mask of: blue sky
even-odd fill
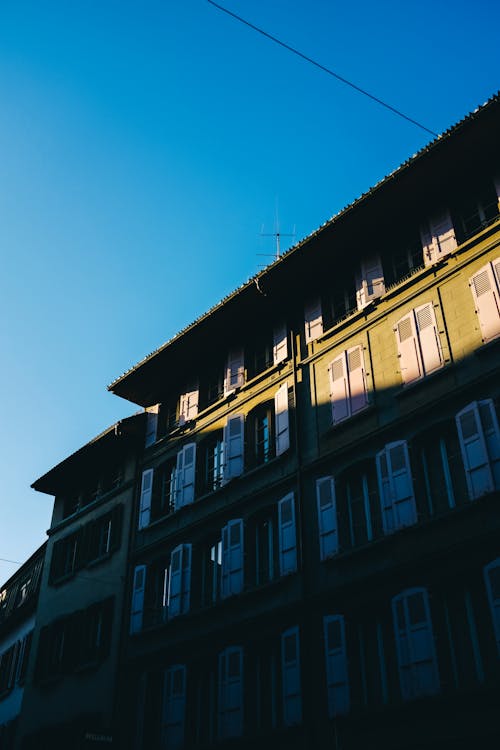
[[[258,233],[273,231],[277,206],[281,231],[304,237],[427,143],[431,137],[212,7],[206,0],[119,0],[5,0],[0,6],[0,335],[3,359],[0,375],[2,427],[0,434],[0,557],[22,562],[44,540],[53,500],[30,489],[30,483],[111,423],[136,411],[134,406],[106,392],[106,385],[256,272],[274,245]],[[500,4],[492,2],[393,1],[342,3],[331,0],[225,0],[220,3],[440,133],[500,89],[498,70]],[[0,561],[0,582],[14,572],[16,566]]]

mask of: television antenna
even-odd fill
[[[276,210],[275,221],[275,228],[274,232],[270,232],[268,233],[264,232],[264,225],[262,225],[260,235],[262,237],[271,237],[275,238],[275,253],[260,253],[257,255],[268,257],[273,257],[276,262],[281,256],[281,237],[288,237],[295,238],[295,224],[292,233],[284,233],[280,231],[280,227],[277,208]]]

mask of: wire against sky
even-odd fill
[[[394,107],[375,96],[343,77],[294,48],[272,35],[212,0],[207,0],[210,4],[222,11],[286,49],[290,51],[345,84],[399,116],[435,137],[438,137],[438,134]]]

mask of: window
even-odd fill
[[[285,361],[288,357],[288,334],[287,327],[285,322],[281,322],[273,328],[273,364],[276,365]]]
[[[123,513],[123,505],[117,505],[111,512],[104,515],[87,525],[84,529],[84,534],[87,538],[87,543],[88,547],[86,563],[94,562],[110,555],[119,548]]]
[[[174,665],[165,670],[163,680],[162,718],[161,739],[161,747],[170,750],[178,750],[183,747],[184,743],[185,714],[186,704],[186,667],[183,665]]]
[[[377,480],[372,463],[361,463],[351,469],[341,477],[340,483],[342,503],[342,508],[346,508],[349,544],[354,547],[365,544],[373,540],[381,532],[380,505],[378,494]]]
[[[183,506],[190,504],[194,501],[195,479],[196,451],[196,443],[189,443],[180,450],[177,455],[177,461],[175,473],[175,510],[179,510]]]
[[[299,628],[296,626],[285,631],[281,637],[281,668],[282,688],[283,710],[283,722],[285,726],[290,726],[302,723],[301,673],[300,668],[300,659]]]
[[[401,693],[404,700],[408,700],[426,695],[434,694],[439,691],[439,680],[431,619],[429,605],[429,598],[426,589],[408,589],[392,599],[394,629],[396,642]]]
[[[297,571],[297,546],[295,516],[295,509],[294,494],[291,493],[278,502],[279,549],[279,555],[280,575],[283,576]]]
[[[455,250],[457,245],[453,224],[449,212],[445,209],[439,214],[433,216],[426,222],[421,227],[420,231],[423,249],[424,263],[426,267],[437,262]]]
[[[384,449],[377,454],[377,468],[381,505],[383,529],[385,534],[391,533],[403,527],[416,523],[417,517],[409,455],[406,441],[400,441],[386,445]]]
[[[323,335],[323,321],[321,304],[321,300],[319,297],[311,300],[306,304],[304,313],[305,317],[305,341],[307,345]]]
[[[159,405],[154,405],[156,406],[149,407],[146,411],[145,448],[147,448],[155,443],[157,438],[158,419],[158,415]]]
[[[100,603],[92,606],[82,613],[82,623],[81,628],[82,638],[80,646],[80,652],[79,661],[81,665],[85,665],[98,662],[105,656],[109,648],[109,640],[111,632],[112,622],[113,604],[112,600],[107,600],[104,604]]]
[[[255,553],[255,579],[256,585],[262,585],[270,582],[276,578],[278,568],[277,546],[276,541],[277,521],[275,513],[271,510],[268,510],[259,516],[254,522],[255,543],[254,547]]]
[[[179,404],[179,413],[178,422],[179,426],[183,426],[188,422],[193,421],[198,416],[199,396],[199,390],[198,383],[191,383],[186,392],[180,395]]]
[[[169,568],[170,562],[170,556],[160,558],[148,565],[144,595],[143,614],[143,621],[142,625],[144,628],[157,626],[166,622],[168,615]]]
[[[150,517],[153,522],[172,513],[175,507],[175,479],[176,459],[169,459],[160,465],[154,472],[152,485],[151,506],[151,513]]]
[[[475,195],[470,195],[462,200],[457,209],[458,223],[462,242],[480,231],[499,215],[497,194],[492,183],[476,190]]]
[[[138,527],[141,529],[149,525],[151,514],[151,506],[153,486],[154,469],[148,469],[142,472],[139,512],[139,522]]]
[[[230,395],[244,385],[245,379],[244,352],[242,348],[236,348],[229,352],[226,364],[224,380],[224,396]]]
[[[228,417],[224,432],[225,455],[224,474],[224,483],[241,475],[244,470],[244,416],[240,414],[234,414]]]
[[[218,735],[220,739],[240,736],[243,732],[243,649],[239,647],[229,647],[219,654],[218,714]]]
[[[500,432],[495,408],[492,399],[487,399],[482,401],[472,402],[456,415],[457,428],[460,442],[470,498],[475,499],[500,487]]]
[[[169,575],[168,612],[168,617],[171,618],[181,614],[185,614],[190,608],[191,567],[192,544],[181,544],[172,551],[171,556]]]
[[[261,335],[256,336],[245,350],[245,362],[249,380],[270,367],[273,363],[273,341],[272,332],[265,329]]]
[[[242,519],[237,519],[229,522],[222,530],[222,544],[221,597],[225,598],[242,592],[244,583],[244,570],[243,566],[244,556],[244,527]]]
[[[18,660],[17,679],[18,684],[22,685],[25,682],[31,649],[33,635],[33,631],[29,631],[20,642],[19,656]]]
[[[374,255],[370,257],[364,258],[361,262],[360,268],[356,276],[356,292],[357,308],[360,310],[385,293],[385,285],[383,271],[381,261],[379,255]]]
[[[468,500],[468,492],[465,473],[460,444],[455,423],[441,425],[436,425],[428,432],[422,435],[419,440],[420,446],[419,454],[421,469],[420,475],[423,479],[425,494],[430,515],[442,513],[450,509],[463,504]]]
[[[19,647],[19,643],[15,642],[0,655],[0,695],[7,693],[14,687],[16,672]]]
[[[264,731],[276,728],[278,719],[278,702],[279,696],[277,687],[278,665],[280,660],[279,653],[279,646],[273,638],[265,641],[259,641],[258,648],[255,658],[256,700],[256,728]]]
[[[342,283],[342,285],[334,285],[333,289],[325,306],[325,327],[328,328],[357,310],[356,287],[353,277]]]
[[[320,550],[320,559],[324,560],[334,555],[338,552],[338,534],[335,495],[335,484],[333,476],[328,476],[316,479],[316,490],[319,534]]]
[[[331,392],[332,416],[333,423],[337,424],[365,409],[368,405],[368,401],[363,349],[361,346],[356,346],[344,352],[333,360],[329,367],[329,372]]]
[[[202,443],[200,447],[199,456],[200,464],[198,468],[199,474],[200,494],[217,490],[223,484],[224,472],[225,446],[223,436],[223,431],[221,430],[215,432]]]
[[[131,606],[130,629],[130,634],[134,634],[140,632],[143,627],[144,602],[146,583],[146,565],[137,565],[134,570],[132,598]]]
[[[495,638],[499,655],[500,655],[500,558],[498,558],[484,568],[484,575],[493,624]]]
[[[206,544],[202,552],[202,579],[201,583],[202,591],[202,601],[203,605],[208,606],[215,604],[221,597],[222,569],[222,539],[219,538]]]
[[[395,329],[402,378],[405,385],[413,382],[435,371],[443,366],[444,360],[434,310],[433,303],[428,303],[411,311],[398,322]]]
[[[347,713],[350,707],[349,682],[346,647],[344,617],[340,615],[324,616],[324,634],[326,669],[328,704],[328,711],[330,717]]]
[[[51,565],[49,576],[50,583],[54,583],[72,575],[80,566],[79,554],[80,550],[79,539],[81,540],[81,535],[76,532],[54,543],[52,552]]]
[[[413,237],[406,243],[405,241],[391,252],[384,260],[384,273],[388,285],[397,283],[418,269],[423,268],[424,264],[423,259],[423,254],[421,240],[417,237]]]
[[[483,341],[487,342],[499,336],[500,334],[500,257],[487,264],[471,277],[470,281],[470,285],[480,325],[482,337]]]
[[[247,427],[248,443],[251,450],[251,458],[249,462],[250,466],[265,463],[275,456],[274,411],[274,403],[270,402],[260,405],[250,413],[247,419]]]

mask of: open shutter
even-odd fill
[[[324,634],[328,699],[328,709],[330,717],[347,713],[350,707],[350,702],[348,672],[345,636],[345,628],[344,617],[340,615],[324,616]]]
[[[218,734],[221,739],[240,736],[243,731],[243,652],[241,647],[231,647],[219,654],[219,684],[218,707]]]
[[[134,634],[142,631],[143,621],[144,602],[146,579],[146,565],[139,565],[135,567],[134,572],[130,624],[130,633]]]
[[[454,251],[457,245],[452,221],[448,211],[444,210],[441,214],[433,216],[429,221],[428,225],[423,225],[421,229],[421,236],[424,253],[424,264],[427,266],[432,265],[448,254]]]
[[[323,322],[320,297],[310,301],[305,307],[305,340],[307,344],[322,336],[323,332]]]
[[[298,626],[289,629],[282,634],[281,641],[282,679],[283,707],[283,721],[286,726],[290,726],[300,724],[302,720],[302,706],[301,691],[300,668],[300,654],[299,633]]]
[[[168,617],[171,618],[189,611],[190,601],[191,565],[192,544],[181,544],[172,550],[169,574]]]
[[[161,746],[162,750],[180,750],[184,745],[185,706],[186,702],[186,667],[183,665],[174,665],[164,671],[163,692]]]
[[[365,408],[368,404],[365,367],[363,350],[362,346],[357,346],[347,350],[347,366],[349,383],[350,403],[350,413],[353,415]]]
[[[156,442],[157,434],[158,414],[159,404],[151,407],[147,408],[146,413],[146,424],[145,445],[145,449]]]
[[[335,497],[335,484],[332,476],[328,476],[316,479],[316,489],[318,520],[320,551],[320,559],[324,560],[338,552],[338,536]]]
[[[331,389],[332,419],[335,425],[350,416],[350,408],[347,367],[345,351],[338,357],[329,365],[330,391]]]
[[[418,343],[414,312],[412,311],[396,323],[395,331],[397,342],[401,373],[404,384],[408,384],[423,376],[423,370]]]
[[[384,533],[388,534],[400,528],[416,523],[417,519],[412,477],[407,445],[405,441],[388,444],[377,456],[377,468]]]
[[[199,392],[198,387],[180,395],[179,408],[179,425],[182,426],[187,422],[195,419],[198,414]]]
[[[289,449],[290,445],[289,424],[288,397],[288,384],[285,382],[277,391],[274,398],[275,404],[275,438],[276,456],[280,456]]]
[[[273,361],[274,365],[286,360],[288,357],[288,343],[287,328],[285,323],[275,327],[273,331]]]
[[[494,487],[494,479],[489,460],[488,452],[480,414],[478,402],[472,402],[456,415],[457,428],[461,447],[470,499],[474,499],[486,493],[493,491]],[[493,424],[493,430],[498,436],[496,417],[493,409],[493,418],[490,411],[490,419]]]
[[[154,469],[148,469],[142,472],[141,491],[139,513],[139,529],[147,527],[150,522],[153,481]]]
[[[222,586],[221,594],[222,598],[241,593],[244,583],[244,525],[242,519],[237,519],[229,522],[222,530]]]
[[[184,446],[178,454],[177,459],[175,485],[175,510],[193,502],[194,500],[195,478],[196,448],[196,443],[191,443]]]
[[[235,414],[228,417],[227,423],[224,429],[224,455],[225,459],[223,475],[224,482],[241,475],[244,469],[244,416],[240,414]]]
[[[425,374],[429,374],[439,368],[443,365],[443,358],[433,304],[428,303],[415,309],[415,314],[420,347],[422,363]]]
[[[485,567],[484,572],[487,593],[491,610],[493,625],[497,648],[500,655],[500,558],[498,558]]]
[[[356,297],[358,310],[362,309],[373,300],[381,296],[385,291],[385,286],[382,265],[379,255],[376,255],[362,260],[360,272],[356,277]]]
[[[294,494],[291,493],[278,502],[279,543],[280,576],[282,576],[293,573],[297,570],[297,546],[295,516]]]
[[[224,395],[227,396],[233,393],[238,388],[243,386],[245,378],[244,361],[244,353],[243,348],[239,348],[230,351],[228,356],[225,373],[224,384]]]
[[[486,342],[500,335],[500,294],[499,290],[500,268],[500,260],[496,260],[493,264],[489,263],[472,276],[470,280],[470,285],[473,296],[477,314],[479,319],[482,337],[485,342]]]
[[[500,490],[500,431],[494,403],[491,399],[486,399],[478,402],[479,408],[479,413],[487,450],[494,487]]]

